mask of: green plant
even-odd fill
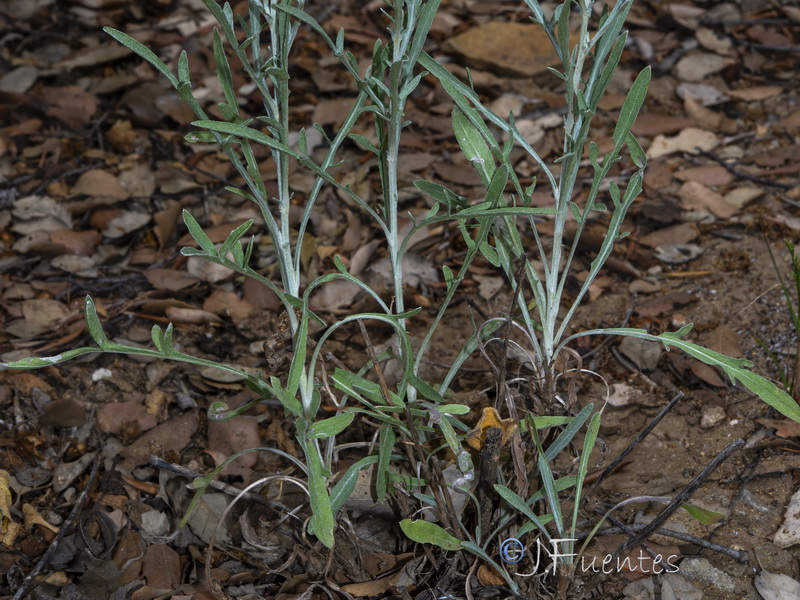
[[[795,346],[794,351],[790,356],[791,365],[790,369],[785,369],[781,358],[761,339],[754,336],[755,341],[766,353],[778,372],[779,378],[784,387],[793,398],[797,398],[798,374],[798,360],[800,360],[800,300],[793,298],[790,284],[786,282],[782,274],[782,269],[778,264],[769,242],[765,240],[766,246],[781,288],[786,305],[792,331],[795,338]],[[796,298],[800,298],[800,258],[796,253],[794,244],[788,240],[784,240],[784,244],[789,252],[791,277]]]
[[[106,335],[92,299],[86,299],[86,322],[96,346],[74,349],[54,357],[34,357],[2,365],[3,370],[50,366],[90,352],[126,353],[214,367],[241,375],[260,400],[276,397],[294,419],[313,515],[308,528],[325,546],[334,546],[335,515],[355,488],[358,471],[375,465],[379,499],[389,493],[392,482],[402,486],[422,504],[436,505],[444,526],[422,521],[403,520],[403,529],[414,540],[436,544],[447,550],[464,549],[492,563],[491,548],[499,536],[523,516],[522,533],[536,530],[547,537],[574,538],[589,457],[598,433],[601,415],[590,403],[574,414],[522,415],[502,376],[498,394],[535,449],[535,468],[528,472],[520,443],[512,441],[516,481],[513,490],[504,482],[494,487],[505,502],[495,530],[470,530],[449,506],[449,487],[428,444],[442,437],[466,483],[475,475],[471,456],[463,445],[468,429],[458,418],[470,409],[447,399],[451,383],[468,357],[487,343],[508,344],[511,327],[523,332],[531,347],[537,394],[550,407],[557,395],[557,358],[577,337],[597,334],[634,336],[677,348],[724,372],[789,417],[800,420],[800,410],[791,398],[768,381],[746,369],[752,364],[713,352],[684,339],[692,326],[658,336],[639,329],[600,329],[567,335],[570,320],[612,251],[629,207],[641,190],[646,155],[630,130],[643,104],[650,78],[650,68],[640,71],[623,106],[612,138],[613,148],[603,156],[590,138],[592,118],[618,64],[628,35],[622,28],[633,0],[621,0],[604,9],[595,30],[591,31],[593,0],[566,0],[548,17],[537,0],[525,0],[534,21],[543,28],[557,52],[562,66],[552,74],[563,81],[567,108],[562,155],[549,166],[519,133],[512,113],[505,119],[485,107],[471,86],[459,80],[422,50],[440,1],[392,0],[388,41],[376,41],[370,66],[362,75],[355,56],[345,50],[343,30],[333,39],[304,9],[304,0],[250,0],[248,16],[234,15],[230,5],[203,0],[221,27],[214,31],[214,57],[225,100],[217,105],[225,121],[211,120],[193,94],[187,53],[179,55],[176,74],[150,50],[121,31],[105,30],[163,74],[198,117],[188,142],[216,142],[233,164],[243,184],[229,190],[256,204],[273,241],[281,278],[273,282],[250,266],[255,243],[243,241],[253,221],[236,228],[222,245],[216,246],[190,212],[183,219],[197,246],[182,249],[185,256],[197,256],[259,281],[281,299],[289,321],[294,351],[286,379],[249,374],[242,369],[189,355],[175,348],[173,328],[152,327],[153,350],[110,341]],[[476,168],[486,192],[474,205],[439,183],[419,181],[414,185],[436,202],[403,238],[398,225],[399,190],[397,164],[406,103],[426,72],[436,78],[454,102],[452,128],[462,151]],[[384,234],[391,266],[393,300],[388,302],[336,259],[337,271],[304,283],[302,276],[303,241],[315,203],[326,183],[354,201]],[[322,162],[312,161],[304,129],[299,130],[297,149],[290,145],[288,57],[300,25],[310,26],[330,48],[357,85],[358,96],[333,138],[315,124],[328,145]],[[419,377],[423,357],[471,265],[480,253],[510,280],[519,319],[493,319],[477,328],[440,382],[434,384]],[[403,261],[411,236],[424,226],[454,220],[468,250],[457,273],[443,266],[446,294],[433,322],[416,347],[412,345],[409,320],[418,310],[406,310],[403,297]],[[329,378],[338,392],[336,416],[319,419],[325,373],[318,369],[326,341],[341,326],[373,320],[385,322],[396,332],[397,346],[375,356],[355,373],[338,367]],[[337,153],[348,138],[378,159],[382,196],[375,207],[336,179]],[[330,324],[310,310],[309,299],[315,289],[337,279],[357,284],[380,308],[380,312],[352,314]],[[335,438],[362,412],[381,423],[376,454],[361,458],[331,486]],[[592,214],[608,218],[607,235],[564,319],[557,318],[581,235]],[[552,209],[531,206],[534,185],[523,187],[510,159],[515,145],[526,150],[556,200]],[[226,51],[226,43],[262,96],[264,114],[253,118],[240,111]],[[289,165],[293,161],[317,175],[298,221],[292,221]],[[277,197],[270,197],[260,175],[253,144],[269,148],[278,171]],[[557,478],[551,463],[583,431],[578,472]],[[593,176],[584,205],[572,201],[585,156]],[[623,190],[609,174],[626,153],[636,169]],[[392,390],[383,378],[381,364],[392,357],[401,360],[404,373]],[[534,268],[523,242],[522,232],[531,234],[544,267],[541,277]],[[232,410],[218,402],[209,407],[209,419],[230,418],[248,409],[252,403]],[[548,214],[555,220],[549,253],[535,219]],[[361,117],[372,118],[377,144],[352,130]],[[574,3],[580,22],[577,44],[570,45],[570,18]],[[326,326],[314,347],[307,341],[312,321]],[[570,219],[578,225],[572,243],[564,253],[565,231]],[[538,476],[542,488],[528,496],[527,476]],[[199,496],[216,471],[194,482]],[[559,495],[567,489],[573,496],[570,515]],[[402,462],[420,467],[394,473],[389,466]],[[489,125],[508,135],[501,145]],[[607,183],[611,207],[600,201]],[[534,511],[541,501],[548,507],[543,515]],[[374,369],[378,384],[365,377]],[[514,590],[518,585],[499,567]]]

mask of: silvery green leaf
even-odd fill
[[[493,487],[500,497],[502,498],[517,511],[523,515],[531,522],[550,540],[550,534],[538,516],[533,512],[525,501],[518,495],[510,489],[503,485],[495,484]]]
[[[205,131],[194,131],[187,133],[184,137],[185,140],[190,143],[213,143],[217,141],[217,138],[211,132]]]
[[[467,414],[471,410],[468,406],[461,404],[443,404],[438,407],[440,412],[453,415],[462,415]]]
[[[385,426],[381,428],[379,436],[379,460],[376,469],[376,491],[377,501],[380,503],[384,501],[387,492],[389,475],[389,469],[396,439],[395,429]]]
[[[313,423],[309,431],[309,437],[313,439],[328,438],[338,435],[351,424],[356,414],[348,411],[330,418],[321,420]]]
[[[379,458],[376,456],[369,456],[359,460],[348,468],[336,484],[331,491],[331,505],[334,513],[341,509],[356,487],[359,472],[376,463]]]
[[[102,349],[109,341],[105,334],[97,313],[96,307],[91,297],[87,295],[85,302],[85,318],[90,335],[97,345]]]
[[[408,65],[415,65],[427,39],[438,9],[441,0],[431,0],[424,5],[414,29],[414,36],[407,52]]]
[[[153,325],[151,332],[151,338],[156,348],[160,351],[163,343],[163,333],[161,329],[158,325]]]
[[[308,475],[309,495],[311,504],[312,516],[310,524],[314,534],[325,547],[332,548],[334,544],[334,530],[335,524],[326,481],[326,476],[317,447],[310,439],[304,446]]]
[[[493,266],[498,267],[500,266],[501,262],[496,250],[487,242],[482,242],[480,245],[480,250],[483,255]]]
[[[199,224],[189,212],[185,208],[182,212],[184,221],[191,236],[205,253],[212,256],[217,256],[217,251],[215,246]]]
[[[217,104],[222,115],[227,119],[234,122],[239,119],[239,113],[238,106],[232,106],[225,102],[221,102]]]
[[[455,193],[445,186],[440,184],[424,180],[414,180],[413,185],[419,190],[435,199],[437,201],[442,203],[453,211],[468,207],[469,205],[467,198]]]
[[[273,149],[284,153],[299,160],[303,158],[301,155],[289,147],[279,142],[273,138],[257,130],[238,124],[221,121],[202,120],[191,123],[196,127],[218,132],[232,135],[259,143]]]
[[[615,148],[619,148],[626,139],[640,111],[646,97],[651,75],[651,68],[648,66],[640,72],[630,89],[620,110],[620,115],[615,128],[612,138],[615,144]]]
[[[472,162],[474,167],[478,173],[484,186],[488,187],[490,181],[496,169],[494,159],[485,139],[459,108],[454,108],[452,115],[453,130],[460,147],[468,161]]]
[[[461,550],[461,541],[450,534],[440,526],[434,523],[423,520],[417,520],[403,519],[400,523],[401,529],[408,538],[419,543],[428,543],[436,545],[448,551]]]
[[[596,108],[600,99],[607,88],[616,69],[624,49],[628,34],[627,32],[623,32],[618,37],[612,48],[602,72],[592,89],[592,95],[590,101],[590,105]]]
[[[233,18],[231,8],[227,1],[222,8],[218,3],[217,0],[203,0],[203,2],[208,9],[213,15],[222,28],[228,41],[236,42],[234,29],[233,28]]]
[[[336,51],[338,47],[328,35],[324,28],[312,17],[310,15],[299,8],[286,4],[279,4],[275,7],[292,16],[302,22],[310,26],[315,32],[319,34],[332,50]]]
[[[449,288],[453,281],[454,277],[452,270],[449,266],[443,265],[442,270],[443,268],[443,273],[445,284]]]
[[[184,50],[179,54],[178,67],[178,80],[180,84],[190,84],[190,74],[188,62],[188,53]]]
[[[131,50],[162,73],[177,90],[179,86],[179,81],[162,60],[149,49],[141,43],[124,33],[115,29],[108,27],[104,27],[103,31]]]
[[[299,328],[294,340],[294,351],[287,380],[287,388],[289,395],[294,396],[298,391],[302,374],[305,368],[308,338],[309,309],[304,305],[301,315]]]
[[[255,220],[249,219],[231,231],[225,242],[222,245],[219,251],[220,257],[226,257],[228,253],[232,251],[235,246],[239,246],[239,241],[253,224]]]
[[[637,167],[644,170],[647,161],[647,157],[645,152],[633,134],[629,132],[626,141],[632,160]]]

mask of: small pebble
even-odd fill
[[[718,406],[709,406],[703,413],[700,424],[701,429],[708,429],[713,427],[723,421],[726,417],[724,409]]]

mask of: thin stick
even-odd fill
[[[740,551],[713,543],[709,541],[684,533],[664,528],[659,528],[652,533],[654,534],[669,537],[690,543],[709,550],[726,554],[740,562],[746,563],[749,557],[748,552],[744,550]],[[626,529],[637,533],[649,525],[647,524],[631,524],[624,527],[610,527],[598,530],[594,535],[600,535],[609,536],[624,533]],[[576,540],[584,540],[591,532],[581,532],[576,534]]]
[[[717,154],[697,148],[695,149],[702,155],[712,159],[719,164],[736,177],[764,185],[776,187],[783,189],[792,189],[794,186],[790,184],[778,182],[755,176],[735,168],[729,164]]]
[[[608,467],[603,471],[594,483],[592,487],[592,491],[608,476],[616,470],[625,457],[640,443],[644,440],[655,427],[674,407],[684,396],[682,392],[679,392],[646,427],[628,447],[610,463]]]
[[[721,452],[680,492],[674,498],[657,516],[634,536],[626,541],[614,554],[614,560],[622,553],[631,548],[635,547],[650,536],[675,512],[682,506],[717,468],[735,451],[744,445],[745,441],[740,438],[730,444]]]
[[[94,461],[94,463],[88,480],[84,488],[69,514],[62,525],[58,533],[32,570],[25,578],[22,583],[13,596],[13,600],[22,600],[32,589],[34,580],[50,561],[68,531],[79,514],[97,475],[101,461]]]

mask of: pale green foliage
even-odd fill
[[[187,53],[180,53],[176,73],[148,48],[120,31],[105,31],[156,68],[167,79],[197,116],[187,142],[216,142],[230,160],[245,185],[229,190],[255,203],[277,252],[280,280],[271,281],[250,267],[254,240],[244,241],[253,221],[238,226],[218,248],[190,212],[184,212],[185,223],[197,246],[181,250],[259,281],[281,300],[289,317],[294,351],[288,378],[254,376],[238,368],[188,355],[174,348],[172,327],[152,329],[153,350],[116,343],[107,338],[91,298],[86,301],[86,323],[96,346],[76,349],[50,358],[31,358],[0,365],[1,369],[27,369],[48,366],[91,352],[127,353],[219,368],[242,376],[261,399],[277,398],[294,420],[305,460],[290,458],[306,473],[313,516],[308,527],[326,547],[334,544],[335,515],[353,491],[359,471],[374,466],[381,498],[397,483],[424,502],[438,502],[427,490],[444,491],[444,483],[405,476],[390,471],[399,437],[421,445],[442,436],[465,475],[474,475],[469,455],[460,448],[467,428],[456,418],[469,410],[446,399],[450,384],[467,358],[503,325],[497,318],[477,328],[438,385],[420,379],[420,363],[475,257],[480,253],[514,282],[521,326],[531,343],[541,396],[555,394],[555,358],[569,342],[581,335],[627,335],[660,342],[717,367],[788,417],[800,420],[797,404],[769,381],[749,371],[750,362],[725,356],[684,340],[690,328],[657,336],[640,329],[603,329],[566,336],[569,321],[621,236],[622,219],[641,190],[646,155],[630,131],[644,102],[650,79],[650,68],[640,71],[627,95],[612,136],[613,147],[601,157],[598,144],[590,139],[592,118],[620,60],[628,34],[622,28],[633,0],[620,0],[605,9],[594,31],[590,31],[593,0],[566,1],[547,16],[537,0],[523,0],[560,55],[560,67],[551,72],[563,81],[567,108],[564,124],[564,146],[556,166],[546,163],[516,129],[513,115],[497,115],[484,105],[471,86],[459,80],[422,50],[440,0],[392,0],[388,43],[376,41],[370,66],[362,75],[355,56],[344,49],[344,31],[332,38],[304,9],[304,0],[250,0],[248,17],[234,16],[231,5],[203,0],[218,22],[213,39],[214,56],[224,98],[218,105],[224,120],[211,120],[193,95]],[[451,550],[464,549],[492,564],[491,543],[519,515],[527,521],[520,531],[567,537],[575,534],[582,488],[601,417],[590,403],[574,416],[527,416],[520,424],[536,448],[540,490],[526,500],[504,484],[495,487],[507,505],[496,531],[466,531],[452,514],[448,530],[431,522],[403,520],[401,527],[411,539]],[[436,202],[403,238],[398,223],[398,157],[406,102],[423,77],[423,70],[436,78],[455,103],[451,122],[459,146],[478,172],[486,194],[472,203],[437,182],[418,181],[413,184]],[[389,303],[336,259],[336,271],[304,284],[301,277],[303,237],[323,185],[334,186],[364,210],[385,237],[392,270],[393,303]],[[299,131],[297,149],[290,146],[288,65],[291,47],[302,24],[308,25],[322,38],[355,82],[359,93],[334,138],[325,137],[327,150],[319,163],[311,158],[304,129]],[[444,266],[445,300],[420,346],[413,352],[406,321],[416,312],[403,306],[403,260],[410,238],[422,227],[447,220],[455,221],[468,249],[458,273]],[[316,368],[328,338],[347,323],[375,320],[388,324],[397,334],[398,346],[376,357],[380,361],[398,357],[403,367],[402,377],[392,390],[363,377],[374,366],[371,362],[355,373],[336,368],[328,379],[341,396],[337,415],[320,420],[317,415],[322,401]],[[337,152],[348,137],[378,158],[382,197],[376,207],[334,177]],[[336,279],[352,282],[374,299],[381,312],[349,315],[330,325],[309,309],[309,296],[318,287]],[[382,424],[376,454],[356,461],[329,490],[335,437],[350,425],[358,412]],[[607,235],[577,295],[559,321],[567,278],[585,225],[595,212],[608,213]],[[515,144],[527,153],[556,199],[552,208],[532,208],[533,185],[523,189],[510,158]],[[241,114],[225,47],[235,54],[263,100],[263,114],[253,119]],[[290,217],[289,161],[310,170],[316,177],[298,222]],[[577,474],[556,479],[549,465],[584,431]],[[252,144],[268,147],[277,166],[277,198],[268,196]],[[583,207],[571,201],[583,159],[590,161],[591,185]],[[622,189],[609,175],[613,165],[628,158],[636,169]],[[350,131],[362,115],[373,119],[378,143]],[[541,278],[528,258],[521,233],[532,235],[543,270]],[[220,402],[209,407],[209,419],[229,418],[248,409],[251,404],[231,410]],[[535,219],[547,215],[554,219],[553,242],[543,243]],[[576,8],[580,23],[577,44],[570,46],[569,25],[571,9]],[[568,489],[575,498],[571,515],[564,515],[558,494]],[[314,348],[307,343],[312,321],[327,326]],[[557,426],[555,440],[544,449],[537,430]],[[195,482],[196,500],[220,468]],[[578,225],[570,246],[565,247],[565,231],[570,219]],[[544,501],[549,512],[537,515],[533,506]],[[492,131],[505,131],[508,140],[501,145]],[[498,564],[513,589],[517,585]]]

